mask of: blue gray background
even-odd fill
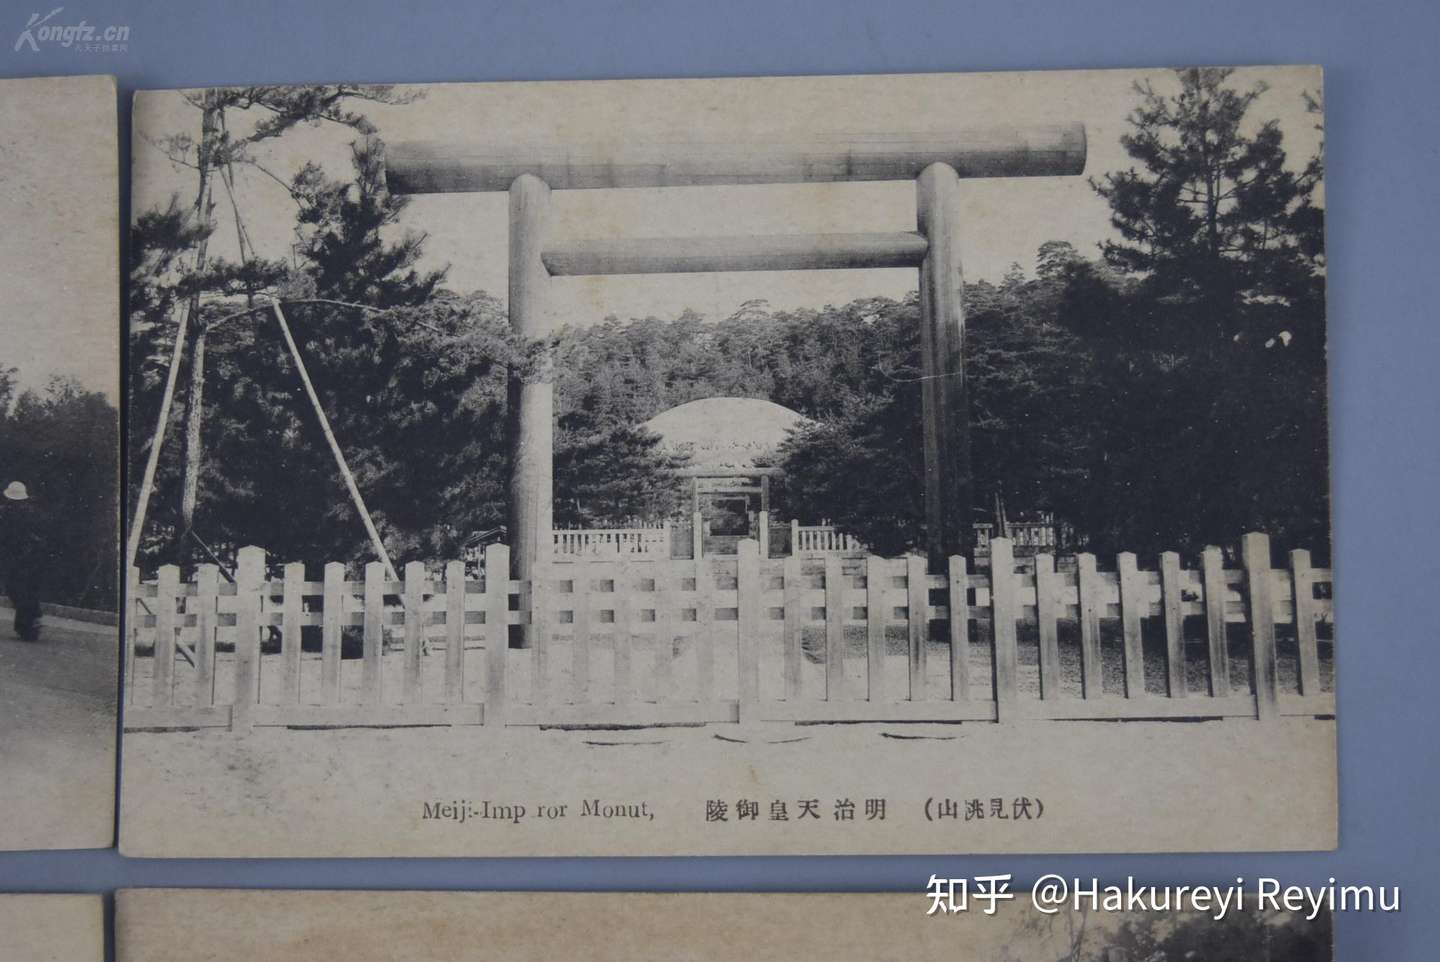
[[[707,3],[569,1],[434,3],[363,0],[312,2],[190,0],[182,7],[141,0],[6,0],[0,3],[0,76],[111,72],[121,79],[122,144],[128,143],[128,94],[136,88],[266,82],[375,81],[470,81],[938,71],[1315,62],[1326,67],[1331,366],[1341,733],[1341,846],[1337,853],[1000,857],[142,861],[104,852],[0,854],[0,891],[104,891],[136,885],[510,889],[914,891],[918,898],[930,873],[959,877],[1007,871],[1023,882],[1046,872],[1179,883],[1273,876],[1298,883],[1353,882],[1403,886],[1406,910],[1399,915],[1347,915],[1337,921],[1337,959],[1423,959],[1440,944],[1437,811],[1440,666],[1440,518],[1436,481],[1440,476],[1440,327],[1433,316],[1440,291],[1436,224],[1440,217],[1439,6],[1419,0],[1212,0],[1183,4],[1149,0],[999,0],[977,3],[729,0]],[[29,16],[62,3],[64,20],[131,26],[127,53],[12,50]]]

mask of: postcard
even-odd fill
[[[9,962],[103,962],[105,955],[105,928],[104,909],[101,897],[86,895],[2,895],[0,899],[0,957]]]
[[[0,849],[99,848],[114,842],[119,642],[120,349],[118,120],[115,83],[109,76],[0,81],[0,265],[3,306],[0,310],[0,812]]]
[[[492,960],[499,962],[546,962],[576,958],[605,962],[705,962],[740,959],[774,962],[866,962],[890,958],[950,958],[978,962],[1047,958],[1076,962],[1132,962],[1172,958],[1265,958],[1274,962],[1330,962],[1332,913],[1295,911],[1228,902],[1225,909],[1106,910],[1103,906],[1040,911],[1022,898],[990,902],[976,897],[954,912],[948,895],[937,912],[924,894],[789,894],[495,893],[170,890],[122,890],[117,899],[117,959],[121,962],[249,962],[309,962],[319,950],[357,962]],[[1154,893],[1156,907],[1175,892],[1164,889]]]
[[[1327,473],[1323,82],[1317,67],[399,86],[341,84],[141,92],[135,99],[129,315],[129,505],[121,847],[130,855],[176,857],[770,854],[1328,849],[1336,844],[1335,639]]]

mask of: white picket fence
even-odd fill
[[[259,547],[241,550],[235,583],[222,580],[215,565],[200,565],[188,581],[175,566],[162,567],[152,582],[130,573],[126,627],[126,728],[133,729],[443,725],[640,725],[719,722],[1008,721],[1015,719],[1164,719],[1334,714],[1334,689],[1325,683],[1318,626],[1332,624],[1331,571],[1311,566],[1308,551],[1291,551],[1285,568],[1273,568],[1265,534],[1244,537],[1238,567],[1226,567],[1220,548],[1209,548],[1189,567],[1172,551],[1146,571],[1131,552],[1118,555],[1109,571],[1088,553],[1062,568],[1046,553],[1023,565],[1006,538],[991,542],[990,566],[982,570],[958,555],[933,572],[921,556],[763,559],[757,541],[742,541],[738,556],[678,560],[576,555],[570,562],[537,564],[533,582],[511,579],[507,546],[490,545],[479,573],[457,560],[438,568],[411,561],[396,582],[374,561],[354,581],[340,563],[325,564],[322,581],[299,562],[274,570]],[[1148,682],[1141,624],[1163,635],[1163,670]],[[1019,630],[1026,626],[1038,666],[1038,686],[1022,686]],[[1105,684],[1102,622],[1121,653],[1120,678]],[[1244,626],[1244,676],[1230,668],[1229,626]],[[1281,680],[1276,625],[1289,626],[1285,664],[1294,668]],[[529,648],[511,647],[511,628],[528,636]],[[1080,668],[1077,686],[1067,680],[1066,659]]]
[[[836,555],[861,557],[867,554],[867,547],[856,538],[840,531],[834,526],[827,523],[816,525],[802,525],[795,521],[791,522],[791,554],[800,557],[821,557],[832,554]]]
[[[671,556],[672,535],[669,521],[660,525],[624,528],[554,530],[554,560],[565,561],[580,556],[599,558],[618,556],[637,558],[667,559]]]

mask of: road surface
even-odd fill
[[[116,721],[117,629],[46,616],[40,642],[21,642],[13,632],[13,611],[0,606],[0,849],[104,847],[112,836]]]

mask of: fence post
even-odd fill
[[[909,697],[913,702],[926,699],[928,624],[928,594],[926,557],[914,554],[906,554],[907,611],[907,630],[909,673]]]
[[[676,633],[675,628],[678,618],[676,595],[676,578],[667,560],[660,560],[654,565],[655,577],[655,608],[654,677],[656,702],[674,701],[673,680],[673,663]]]
[[[1174,551],[1162,553],[1160,557],[1162,597],[1167,653],[1167,689],[1170,697],[1186,697],[1188,684],[1186,674],[1186,650],[1183,630],[1182,599],[1180,581],[1181,568],[1179,555]]]
[[[572,634],[572,702],[579,704],[588,701],[590,667],[590,610],[591,578],[589,560],[582,556],[577,558],[572,568]]]
[[[520,586],[521,609],[528,614],[528,628],[531,651],[531,701],[537,705],[547,704],[549,698],[550,649],[551,641],[550,618],[555,598],[555,567],[548,556],[535,561],[529,581]]]
[[[1082,697],[1088,699],[1103,697],[1103,664],[1100,646],[1100,621],[1099,592],[1102,583],[1099,575],[1095,555],[1088,553],[1077,554],[1077,590],[1079,606],[1079,625],[1082,661]]]
[[[324,566],[322,625],[321,705],[338,705],[341,700],[341,681],[342,651],[346,593],[345,583],[346,571],[344,564],[337,562],[329,562]]]
[[[843,600],[844,589],[841,558],[831,553],[824,558],[825,595],[826,681],[826,701],[837,701],[848,698],[845,671],[844,605]]]
[[[884,664],[888,615],[883,598],[885,573],[887,565],[886,559],[870,555],[865,558],[867,638],[867,696],[870,701],[881,701],[884,697]]]
[[[990,566],[994,679],[997,720],[1004,721],[1011,715],[1018,701],[1017,672],[1017,637],[1016,624],[1020,613],[1016,589],[1012,542],[1004,537],[990,541]]]
[[[421,666],[423,620],[422,615],[426,570],[423,562],[416,560],[405,564],[402,601],[404,624],[403,632],[405,656],[403,675],[403,702],[410,704],[420,703],[422,689]]]
[[[715,634],[713,629],[715,580],[713,571],[709,563],[696,557],[693,561],[695,577],[696,632],[695,636],[697,700],[702,703],[711,701],[714,696],[714,654]]]
[[[215,650],[217,619],[217,601],[219,581],[219,567],[209,563],[198,565],[196,572],[196,611],[197,627],[195,649],[196,672],[195,679],[195,702],[197,706],[208,707],[214,705]]]
[[[140,595],[141,575],[138,566],[132,566],[128,569],[123,626],[125,642],[124,655],[124,689],[122,693],[125,704],[133,704],[134,699],[136,668],[136,649],[139,639],[142,614],[142,604]]]
[[[380,705],[383,697],[384,584],[386,577],[386,568],[380,561],[372,561],[366,564],[364,571],[364,605],[362,651],[362,704]]]
[[[759,558],[764,559],[770,558],[770,534],[769,511],[763,510],[758,513],[758,528]]]
[[[1260,533],[1246,533],[1242,539],[1242,559],[1247,579],[1248,615],[1251,627],[1251,662],[1255,689],[1257,717],[1262,720],[1278,717],[1279,708],[1274,621],[1270,547],[1268,535]]]
[[[737,574],[738,636],[738,690],[739,712],[742,721],[749,720],[759,700],[759,642],[760,598],[758,544],[754,539],[744,539],[738,544]]]
[[[445,580],[446,619],[445,702],[459,705],[464,699],[464,637],[466,582],[465,562],[453,559],[446,564],[444,576]]]
[[[1230,673],[1226,627],[1226,603],[1227,587],[1224,576],[1223,554],[1218,546],[1207,546],[1202,553],[1203,588],[1206,618],[1210,683],[1209,690],[1211,697],[1227,697],[1230,692]]]
[[[787,700],[796,700],[801,696],[803,655],[802,649],[804,622],[802,607],[802,570],[800,558],[792,553],[783,560],[784,613],[783,664],[785,696]]]
[[[510,548],[502,544],[491,544],[485,548],[485,635],[487,670],[486,693],[483,719],[485,726],[501,726],[505,724],[506,688],[506,665],[509,643],[509,594]]]
[[[305,567],[303,563],[293,562],[286,564],[283,569],[282,630],[281,638],[283,669],[283,685],[282,704],[298,704],[300,699],[301,663],[301,620]]]
[[[1145,695],[1142,631],[1142,618],[1148,606],[1142,596],[1144,588],[1136,557],[1133,552],[1122,552],[1117,557],[1117,563],[1123,644],[1125,697],[1137,698]]]
[[[790,522],[790,555],[798,555],[800,548],[799,544],[800,530],[800,524],[797,518],[792,518]]]
[[[266,575],[266,554],[260,547],[248,546],[238,551],[236,574],[237,622],[235,641],[236,689],[231,718],[231,730],[246,733],[253,728],[255,711],[259,704],[261,680],[260,617],[263,610],[262,593]]]
[[[703,516],[701,511],[695,510],[692,517],[692,560],[698,560],[702,558],[704,533],[703,528]]]
[[[1055,569],[1053,556],[1047,553],[1040,553],[1035,556],[1035,580],[1041,699],[1053,699],[1060,695],[1060,662],[1057,621],[1059,616],[1058,592],[1059,584]]]
[[[967,700],[969,696],[969,613],[968,594],[969,584],[966,558],[954,554],[948,560],[948,579],[949,633],[951,648],[951,699],[957,701]]]
[[[1321,690],[1316,630],[1314,590],[1310,554],[1308,550],[1296,549],[1290,552],[1295,628],[1298,652],[1300,695],[1320,694]]]
[[[179,592],[180,571],[176,565],[164,565],[158,571],[156,606],[156,631],[153,654],[152,704],[158,707],[169,707],[174,703],[173,678],[177,623],[176,605]]]
[[[613,622],[612,644],[613,656],[613,699],[616,704],[631,702],[634,690],[633,653],[633,615],[634,573],[624,556],[614,563]]]

